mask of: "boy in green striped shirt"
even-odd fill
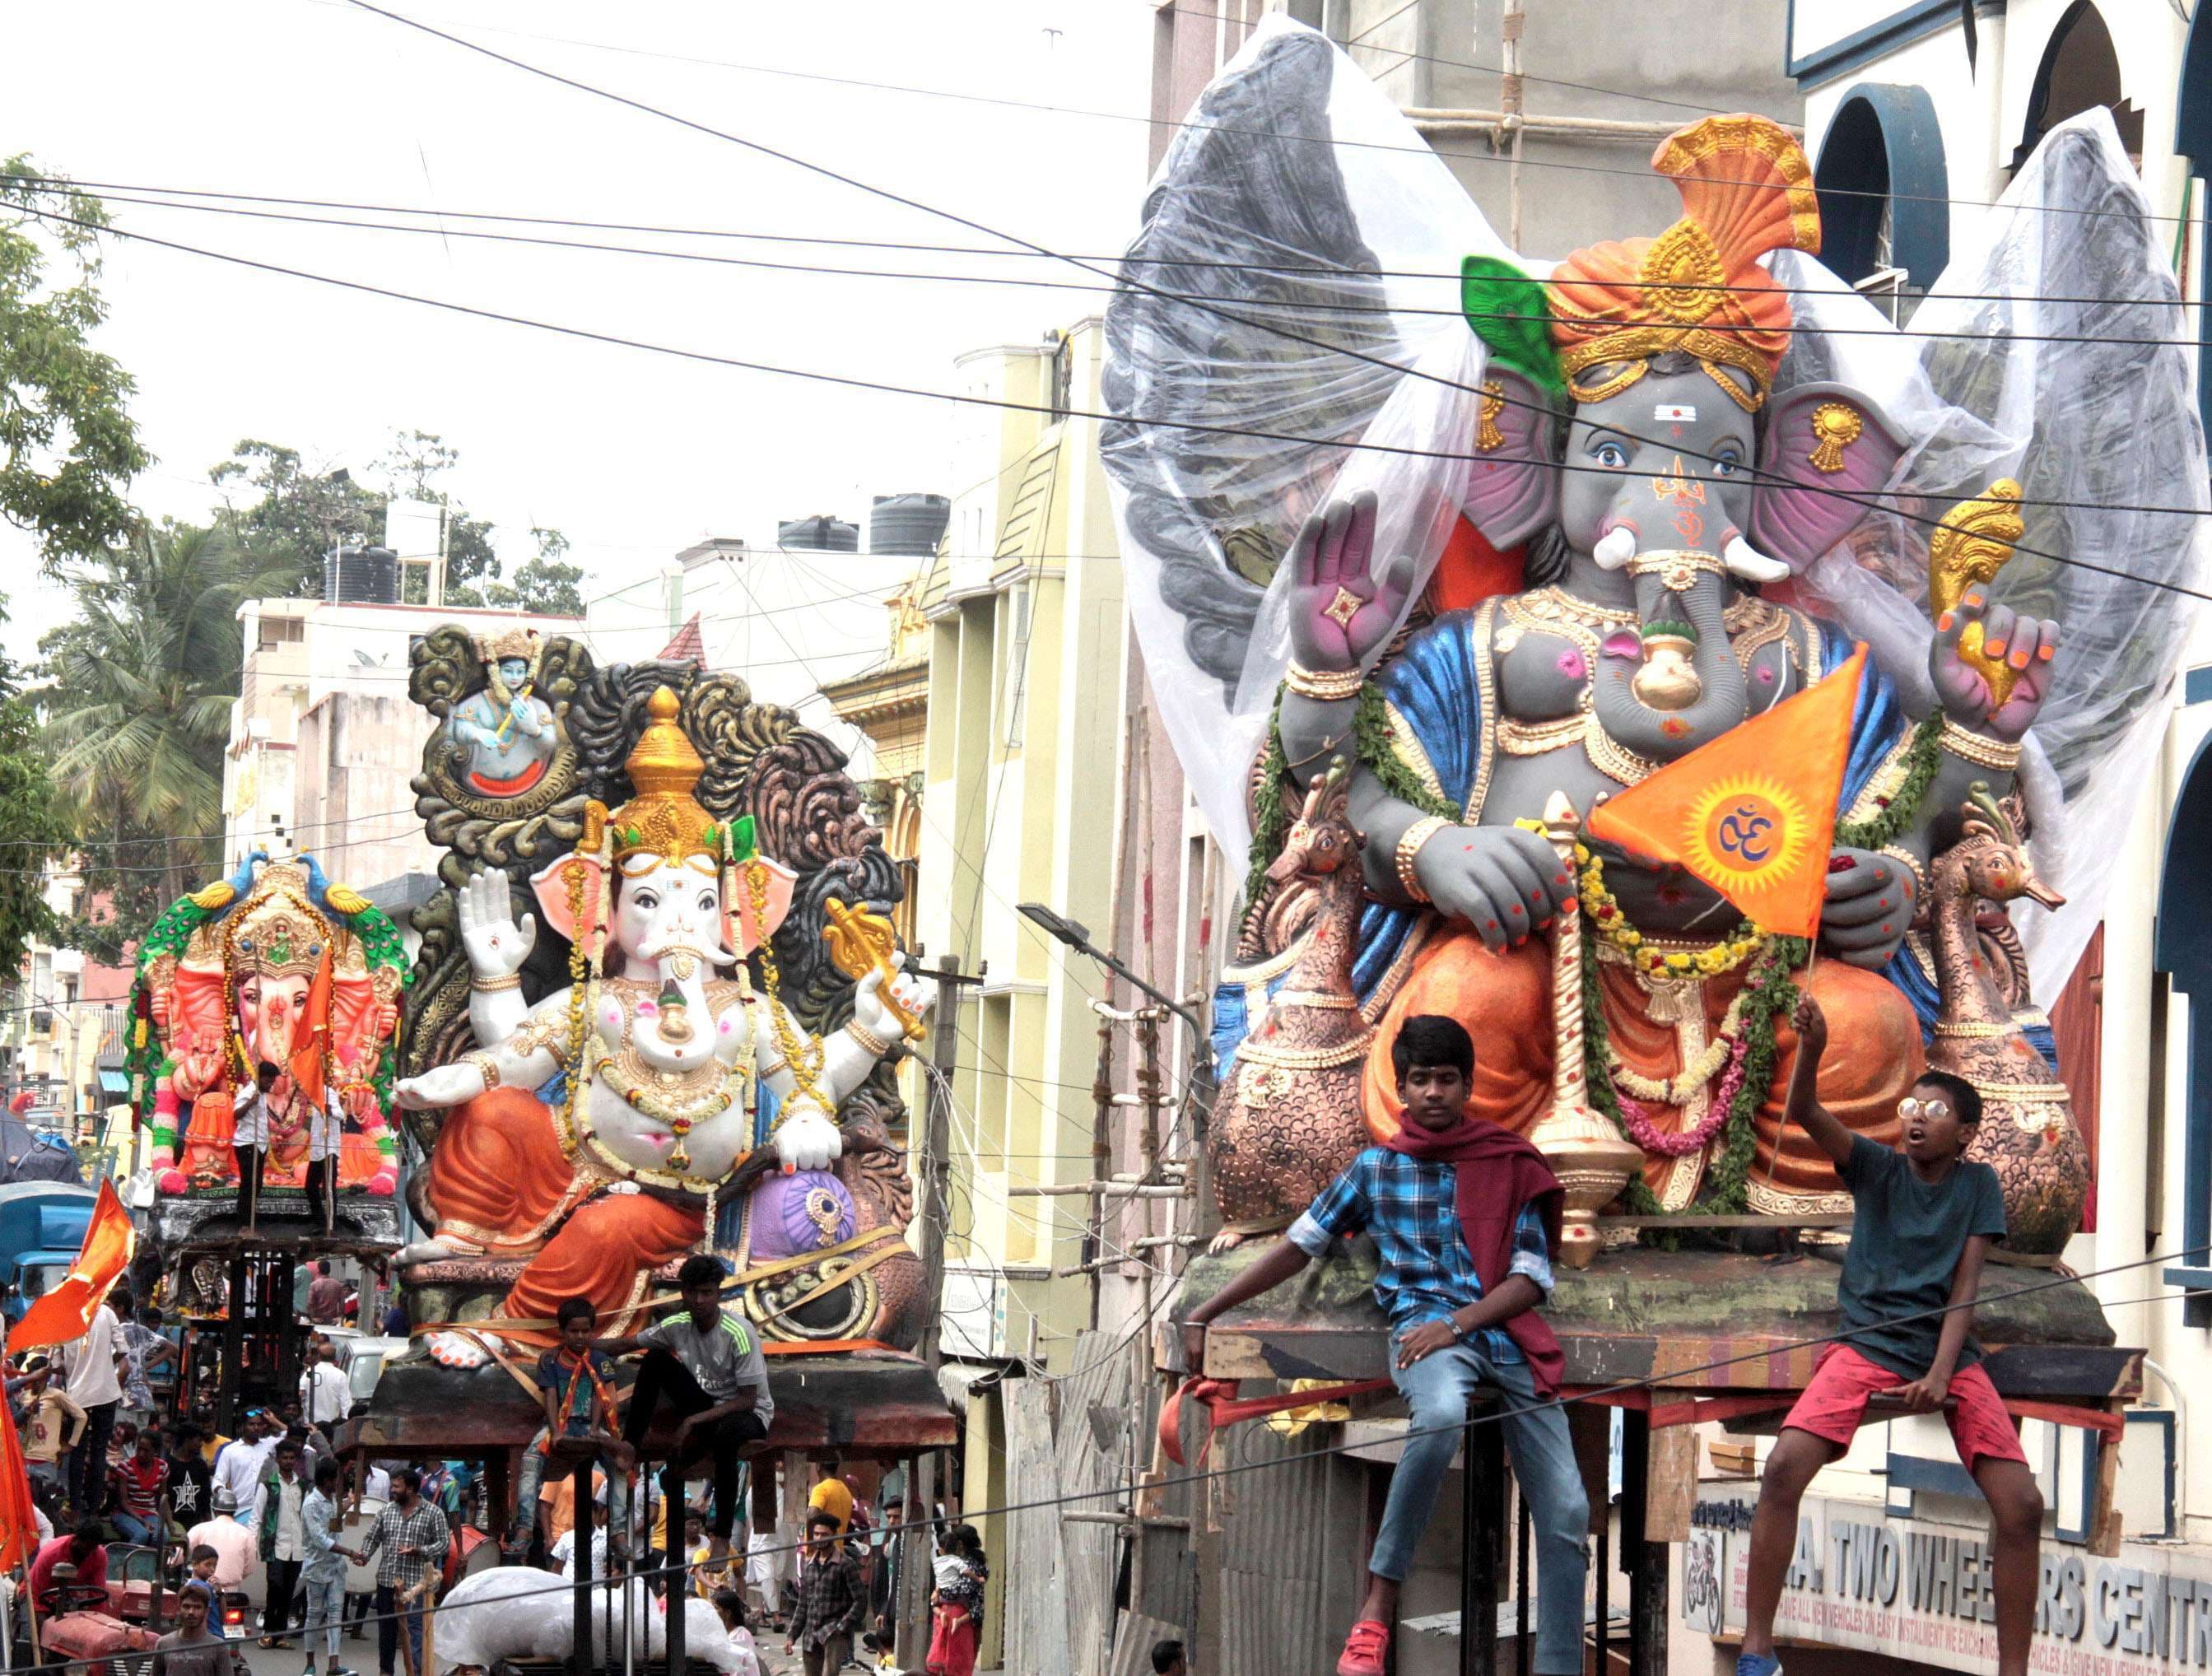
[[[737,1468],[741,1454],[766,1439],[775,1411],[763,1356],[755,1331],[721,1307],[720,1288],[726,1272],[714,1257],[695,1253],[678,1272],[678,1287],[684,1311],[629,1337],[599,1340],[595,1347],[609,1355],[645,1351],[624,1422],[623,1438],[638,1448],[664,1403],[681,1417],[673,1454],[662,1473],[662,1493],[680,1506],[686,1467],[703,1457],[712,1457],[714,1498],[709,1552],[715,1559],[726,1556],[738,1511]],[[671,1521],[672,1536],[681,1522]],[[672,1552],[663,1563],[678,1563]]]

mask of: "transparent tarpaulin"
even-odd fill
[[[1994,207],[1975,222],[1902,335],[1856,335],[1882,317],[1852,294],[1796,298],[1799,326],[1782,380],[1834,377],[1868,392],[1912,437],[1893,500],[1906,517],[1877,512],[1802,579],[1810,604],[1863,636],[1926,702],[1928,524],[2003,477],[2021,484],[2022,547],[1990,589],[1996,602],[2062,625],[2063,642],[2024,768],[2039,871],[2069,902],[2056,912],[2022,903],[2014,910],[2039,999],[2055,999],[2104,913],[2112,877],[2170,712],[2198,602],[2175,587],[2202,591],[2212,572],[2206,452],[2185,343],[2191,336],[2170,264],[2137,177],[2101,108],[2068,120],[2043,140]],[[1772,269],[1788,284],[1841,286],[1816,263],[1789,255]]]
[[[1322,35],[1272,13],[1200,99],[1164,160],[1109,316],[1108,406],[1133,422],[1104,426],[1101,453],[1113,490],[1129,597],[1149,675],[1187,775],[1214,831],[1232,855],[1249,842],[1244,791],[1288,652],[1282,611],[1267,602],[1271,581],[1302,520],[1334,497],[1371,488],[1379,496],[1378,556],[1413,551],[1427,572],[1456,511],[1474,420],[1483,352],[1458,312],[1457,265],[1464,254],[1507,254],[1471,199],[1374,83]],[[1413,451],[1390,454],[1343,446],[1358,440]]]

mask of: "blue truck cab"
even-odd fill
[[[29,1302],[48,1291],[65,1277],[77,1256],[98,1196],[93,1187],[53,1181],[25,1181],[0,1186],[0,1284],[6,1288],[0,1306],[10,1323],[21,1319]]]

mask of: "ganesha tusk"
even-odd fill
[[[1723,562],[1732,574],[1743,580],[1763,583],[1782,580],[1791,573],[1786,563],[1755,551],[1740,535],[1730,539],[1723,550]]]
[[[1636,556],[1637,540],[1633,531],[1624,526],[1616,526],[1597,542],[1592,550],[1592,556],[1603,569],[1614,570],[1623,568]]]

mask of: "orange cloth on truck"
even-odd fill
[[[1527,1133],[1548,1109],[1553,1059],[1551,951],[1541,939],[1493,954],[1474,931],[1461,927],[1434,938],[1416,957],[1413,970],[1383,1015],[1365,1066],[1362,1100],[1369,1126],[1380,1139],[1403,1122],[1389,1052],[1406,1018],[1431,1012],[1454,1017],[1468,1029],[1476,1047],[1476,1067],[1470,1111],[1519,1133]],[[1816,1086],[1820,1102],[1850,1129],[1890,1145],[1899,1133],[1895,1105],[1911,1088],[1925,1065],[1917,1016],[1905,996],[1884,977],[1832,959],[1822,959],[1796,981],[1820,1003],[1831,1029]],[[1841,1193],[1843,1188],[1828,1158],[1801,1129],[1783,1130],[1782,1113],[1797,1043],[1785,1013],[1775,1020],[1777,1051],[1771,1090],[1752,1119],[1757,1145],[1751,1181],[1794,1197]],[[1628,967],[1605,961],[1597,972],[1610,1043],[1624,1065],[1649,1078],[1671,1078],[1682,1069],[1677,1025],[1653,1018],[1650,997]],[[1701,986],[1705,1040],[1715,1039],[1747,969],[1741,968]],[[1683,1108],[1643,1102],[1655,1130],[1674,1134],[1687,1126]],[[1677,1161],[1656,1157],[1645,1163],[1645,1181],[1659,1193]]]
[[[438,1216],[440,1234],[482,1246],[492,1254],[529,1257],[498,1313],[506,1318],[545,1320],[547,1327],[534,1330],[501,1329],[504,1338],[550,1346],[559,1338],[550,1321],[564,1299],[583,1296],[599,1311],[599,1333],[611,1337],[626,1335],[642,1320],[641,1304],[649,1272],[690,1252],[703,1229],[703,1205],[671,1203],[647,1193],[588,1198],[604,1179],[579,1167],[561,1145],[552,1110],[526,1090],[501,1087],[455,1108],[443,1126],[428,1166],[428,1199]]]

